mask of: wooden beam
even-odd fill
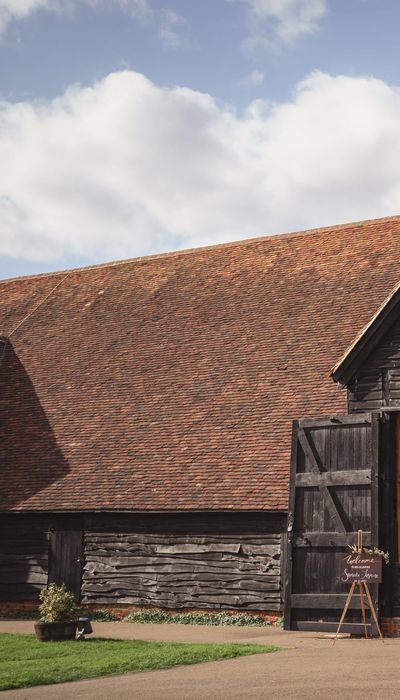
[[[324,499],[328,511],[339,532],[346,532],[346,528],[341,517],[331,494],[327,486],[320,485],[319,489]],[[303,428],[299,427],[298,432],[298,439],[311,469],[314,474],[320,475],[322,471],[320,466],[310,444]]]
[[[348,594],[292,594],[292,608],[318,609],[343,609],[344,606],[348,597]],[[361,602],[359,594],[354,594],[349,605],[349,609],[361,609]]]
[[[296,487],[336,486],[343,485],[370,485],[371,481],[371,469],[360,469],[358,470],[345,470],[333,472],[323,472],[318,474],[314,473],[297,473],[295,481]]]
[[[333,416],[320,417],[316,419],[310,419],[308,418],[298,421],[300,428],[321,428],[342,425],[348,427],[352,425],[367,424],[371,423],[371,413],[367,411],[361,414],[342,415],[331,417]]]
[[[345,547],[356,543],[357,533],[353,533],[309,532],[304,532],[295,536],[293,540],[293,547]],[[364,546],[371,546],[371,532],[364,532]]]
[[[292,427],[291,450],[290,482],[289,493],[289,508],[287,526],[287,533],[284,540],[285,550],[283,558],[285,563],[285,568],[283,574],[283,595],[284,599],[283,610],[284,630],[291,630],[291,605],[292,583],[292,570],[293,566],[292,547],[296,493],[295,486],[295,478],[297,467],[298,445],[298,433],[299,425],[298,421],[293,421]]]

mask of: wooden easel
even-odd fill
[[[368,631],[366,619],[366,614],[364,600],[364,589],[366,595],[373,619],[377,628],[382,643],[384,642],[379,623],[375,607],[371,595],[368,584],[363,581],[353,581],[348,595],[332,645],[334,645],[338,636],[345,617],[347,613],[349,606],[357,584],[358,582],[362,615],[365,633],[365,638],[368,639]],[[358,530],[357,541],[357,552],[361,555],[363,546],[363,534],[362,530]]]

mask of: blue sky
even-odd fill
[[[400,70],[398,36],[400,5],[393,0],[0,0],[0,277],[6,277],[298,229],[400,213]]]

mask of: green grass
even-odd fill
[[[235,658],[241,656],[278,651],[279,647],[248,644],[193,644],[121,640],[94,638],[83,641],[39,642],[32,635],[0,634],[0,690],[61,682],[131,672],[145,671],[201,662]]]

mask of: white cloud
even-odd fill
[[[241,82],[243,86],[252,88],[260,86],[264,81],[265,77],[264,73],[256,69],[252,70]]]
[[[256,100],[242,116],[219,104],[211,96],[183,88],[160,88],[135,72],[117,72],[91,87],[72,87],[61,97],[48,102],[1,103],[0,112],[0,254],[35,260],[52,259],[66,254],[102,259],[135,255],[397,213],[400,209],[400,90],[373,78],[334,77],[315,72],[300,84],[290,102],[272,105]]]
[[[22,20],[40,10],[45,10],[60,13],[72,11],[82,5],[86,5],[93,9],[109,10],[114,7],[118,8],[136,21],[153,23],[158,29],[158,33],[161,41],[166,47],[177,48],[183,45],[184,41],[180,35],[180,31],[187,25],[186,20],[169,9],[155,9],[149,0],[0,0],[0,38],[3,34],[12,20]]]
[[[249,35],[244,43],[247,48],[252,49],[260,45],[270,44],[272,37],[286,44],[291,44],[301,36],[314,33],[318,28],[319,22],[327,10],[327,0],[227,0],[231,2],[240,2],[247,6],[248,14]]]
[[[50,0],[0,0],[0,34],[3,33],[12,19],[22,20],[32,13],[43,8],[48,8]]]
[[[174,12],[170,10],[158,10],[159,26],[159,37],[164,46],[171,48],[179,48],[185,46],[186,42],[181,34],[181,30],[187,26],[187,23],[185,19]]]

